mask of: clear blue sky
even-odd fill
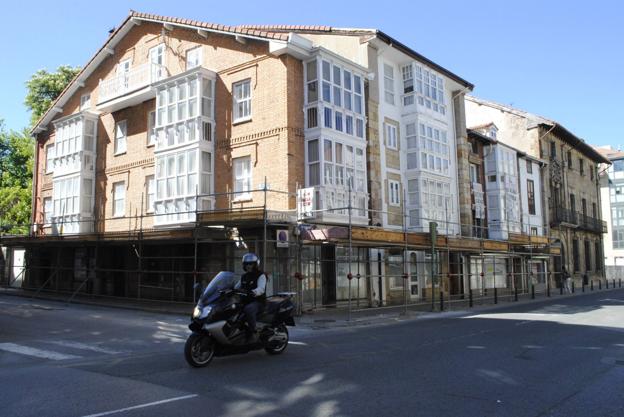
[[[624,115],[624,2],[616,0],[570,1],[557,0],[489,1],[406,1],[402,0],[371,2],[370,8],[362,1],[216,1],[197,0],[76,2],[63,0],[25,2],[11,1],[3,2],[0,50],[4,62],[0,67],[0,117],[9,129],[20,129],[28,124],[29,116],[23,103],[26,80],[38,69],[54,70],[61,64],[84,65],[107,38],[107,31],[121,22],[131,8],[140,11],[226,24],[321,24],[343,27],[378,28],[475,85],[474,95],[527,110],[556,120],[592,144],[624,145],[623,123]]]

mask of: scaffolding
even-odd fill
[[[508,241],[486,239],[488,225],[469,225],[470,231],[480,227],[475,238],[452,234],[450,230],[463,231],[462,223],[449,220],[448,207],[442,226],[434,219],[421,218],[422,224],[433,225],[430,232],[417,231],[410,227],[406,204],[401,204],[400,221],[392,227],[352,224],[353,205],[350,186],[347,206],[315,208],[314,212],[334,212],[346,215],[343,223],[329,224],[299,219],[294,203],[299,193],[267,189],[266,178],[262,188],[243,192],[254,197],[243,201],[236,198],[238,193],[197,194],[194,210],[174,213],[187,215],[191,220],[182,225],[145,227],[161,216],[172,216],[172,213],[146,213],[143,195],[140,210],[123,218],[104,218],[93,220],[93,233],[73,234],[63,233],[65,224],[38,224],[32,236],[6,236],[1,239],[4,245],[27,248],[24,288],[34,291],[65,294],[69,303],[78,296],[115,297],[183,303],[195,303],[195,284],[204,285],[221,270],[240,272],[239,257],[246,251],[259,252],[269,279],[269,291],[296,291],[299,313],[331,308],[347,308],[349,313],[372,309],[443,310],[539,295],[550,296],[551,285],[557,281],[550,260],[558,252],[552,245],[548,224],[541,225],[545,236],[509,233]],[[198,203],[204,196],[227,204],[203,210]],[[368,208],[368,213],[388,218],[398,213]],[[115,231],[106,229],[121,223],[128,228]]]

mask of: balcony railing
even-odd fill
[[[98,103],[103,103],[122,96],[131,92],[139,90],[150,85],[155,82],[167,77],[168,73],[166,67],[153,63],[147,63],[136,67],[126,72],[118,74],[111,78],[105,80],[101,80],[99,86],[99,94]]]
[[[551,209],[551,214],[550,218],[551,226],[557,226],[561,224],[567,224],[576,226],[580,229],[590,231],[597,233],[606,233],[607,229],[606,222],[579,212],[576,212],[568,209],[556,207],[558,208]]]

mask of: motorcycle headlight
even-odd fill
[[[212,311],[212,307],[210,306],[207,306],[203,307],[195,307],[192,318],[195,319],[203,319],[207,317],[210,313]]]

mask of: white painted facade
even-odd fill
[[[524,156],[519,156],[518,161],[520,201],[521,205],[522,233],[528,235],[545,236],[547,233],[543,209],[542,192],[542,188],[541,163],[537,160]],[[532,193],[530,189],[532,186]]]
[[[401,175],[401,197],[406,196],[407,229],[416,232],[428,232],[430,222],[437,222],[439,234],[459,234],[459,203],[457,183],[457,161],[455,129],[453,116],[452,91],[459,89],[453,81],[401,52],[388,48],[377,56],[379,96],[379,125],[381,130],[385,120],[390,119],[400,123],[400,170],[389,168],[385,164],[388,144],[381,141],[380,151],[382,186],[388,187],[389,174]],[[384,188],[382,207],[384,222],[383,226],[389,228],[403,228],[388,224],[387,215],[390,202],[385,198],[391,194]],[[380,138],[384,138],[384,132],[380,130]]]
[[[490,239],[507,240],[510,233],[520,233],[521,229],[520,204],[518,181],[518,174],[517,151],[500,143],[491,144],[485,155],[485,174],[488,227]]]
[[[361,225],[368,224],[368,202],[366,160],[366,133],[364,79],[367,71],[358,65],[322,48],[317,48],[312,58],[304,62],[304,75],[305,155],[306,165],[305,169],[306,187],[314,187],[314,220],[330,223],[347,223],[349,219],[349,194],[351,198],[351,223]]]
[[[624,159],[612,160],[612,163],[600,179],[600,194],[602,215],[602,219],[607,222],[607,232],[604,236],[603,244],[605,263],[606,266],[617,266],[624,269]]]

